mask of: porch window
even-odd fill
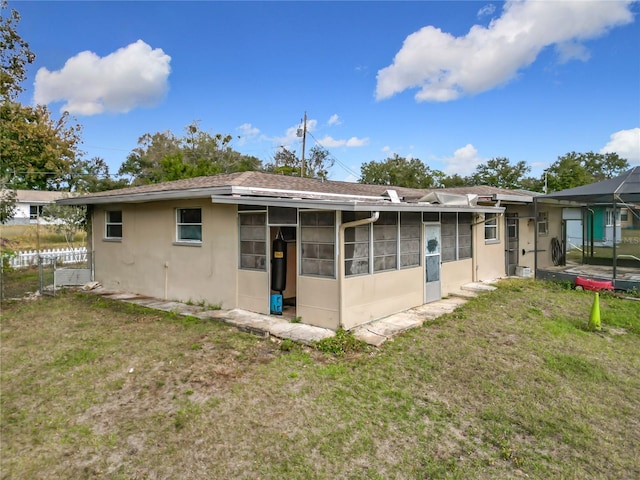
[[[311,212],[300,211],[300,218],[301,240],[301,274],[305,275],[335,278],[335,212],[329,211],[317,212],[309,211]]]
[[[379,220],[373,224],[373,250],[374,272],[384,271],[396,269],[397,266],[398,230],[397,224],[398,216],[397,212],[381,212]]]
[[[453,261],[457,260],[457,213],[441,213],[441,258],[443,262]]]
[[[472,214],[469,212],[458,213],[458,260],[466,259],[472,257]]]
[[[266,270],[266,240],[267,234],[265,213],[239,213],[240,260],[240,268],[252,270]]]
[[[421,212],[400,212],[400,268],[408,268],[420,266],[421,262],[421,253],[420,246],[422,223]]]
[[[484,233],[484,237],[486,242],[498,241],[498,219],[496,213],[485,213]]]
[[[443,262],[455,261],[464,259],[471,258],[472,254],[472,237],[471,233],[472,225],[472,215],[468,212],[463,212],[459,213],[441,213],[441,258]]]
[[[121,209],[114,211],[105,211],[105,238],[110,239],[121,239],[123,230],[122,213]]]
[[[369,260],[370,248],[370,224],[346,228],[344,234],[344,245],[345,251],[344,255],[345,269],[345,275],[349,276],[367,274],[370,272]],[[370,217],[368,212],[342,212],[342,222],[345,223]]]
[[[537,231],[539,235],[548,235],[548,212],[538,212],[537,221]]]
[[[202,221],[201,208],[178,208],[176,211],[176,225],[177,227],[176,238],[178,242],[198,243],[202,243]]]

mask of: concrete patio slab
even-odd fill
[[[163,311],[196,317],[202,319],[214,319],[230,324],[241,330],[264,336],[270,335],[282,339],[288,339],[309,345],[313,343],[336,335],[333,330],[300,323],[293,323],[280,316],[265,315],[240,309],[220,310],[211,310],[203,307],[128,293],[95,288],[89,292],[109,298]],[[373,346],[380,346],[388,340],[410,329],[419,327],[426,321],[434,319],[451,312],[482,292],[493,291],[496,287],[483,283],[474,283],[463,286],[464,293],[419,306],[357,327],[351,330],[355,337]]]

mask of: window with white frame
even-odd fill
[[[349,276],[366,274],[370,273],[370,224],[366,224],[358,226],[346,228],[344,232],[344,249],[345,275]],[[342,212],[342,222],[346,223],[370,217],[369,212]]]
[[[538,212],[537,219],[537,231],[539,235],[547,235],[548,233],[548,212]]]
[[[105,238],[110,239],[122,239],[123,234],[122,210],[113,210],[111,211],[105,211]]]
[[[266,270],[267,233],[266,224],[266,213],[260,212],[247,213],[241,212],[239,216],[240,257],[240,268],[251,270]]]
[[[300,211],[301,249],[301,263],[300,270],[302,275],[317,276],[324,277],[335,278],[335,212],[331,211]]]
[[[614,224],[614,210],[612,209],[607,209],[606,212],[606,226],[613,226]],[[620,215],[621,211],[617,209],[615,217],[617,217],[616,225],[619,225],[621,219]]]
[[[381,212],[378,220],[373,225],[373,258],[374,272],[390,270],[396,269],[397,265],[398,241],[397,212]]]
[[[484,237],[486,242],[498,241],[498,218],[496,213],[485,213],[484,232]]]
[[[409,268],[421,265],[421,252],[420,245],[421,241],[422,217],[421,212],[400,212],[400,268]]]
[[[176,211],[176,242],[198,243],[202,243],[202,213],[201,208],[178,208]]]

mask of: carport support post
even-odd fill
[[[537,226],[538,210],[538,203],[537,198],[534,198],[534,279],[537,279],[538,259],[538,230]]]
[[[613,214],[612,212],[613,218],[613,255],[612,259],[613,275],[613,282],[615,287],[616,274],[617,266],[617,247],[616,249],[617,241],[617,237],[616,233],[617,229],[617,219],[616,202],[614,197],[613,208]]]

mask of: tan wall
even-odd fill
[[[339,328],[339,290],[338,281],[334,279],[300,276],[298,279],[298,292],[296,310],[296,315],[301,317],[303,323],[332,329]]]
[[[442,296],[445,297],[451,294],[459,291],[461,286],[473,281],[472,270],[472,259],[458,260],[460,261],[442,263],[441,274],[441,286]]]
[[[548,212],[548,234],[544,235],[538,235],[538,268],[543,268],[553,266],[551,241],[554,237],[561,241],[562,241],[562,209],[542,204],[537,207],[539,212],[545,211]]]
[[[479,223],[476,227],[476,234],[474,246],[475,266],[476,272],[475,281],[491,281],[505,276],[505,243],[506,239],[505,224],[505,216],[501,215],[497,217],[498,239],[489,241],[485,240],[484,235],[484,223]],[[473,267],[470,267],[471,273]]]
[[[535,241],[536,223],[533,217],[533,207],[525,206],[508,206],[508,211],[518,213],[519,221],[519,234],[518,257],[518,266],[525,267],[534,268],[535,258]],[[521,251],[525,251],[524,255]]]
[[[220,305],[224,308],[231,308],[236,306],[236,277],[238,252],[236,206],[213,205],[204,199],[171,202],[119,205],[111,207],[97,207],[94,211],[94,221],[95,279],[108,288],[126,291],[173,300],[203,302]],[[203,242],[198,246],[174,245],[176,230],[175,207],[202,207],[202,228]],[[104,213],[106,209],[123,210],[123,237],[121,241],[104,241],[105,219]]]
[[[423,304],[424,300],[424,276],[422,267],[399,270],[346,278],[343,281],[342,323],[345,329],[350,329],[373,320]]]
[[[243,270],[237,269],[238,286],[237,307],[243,309],[259,313],[270,314],[270,300],[268,287],[269,283],[268,271],[261,271]]]

